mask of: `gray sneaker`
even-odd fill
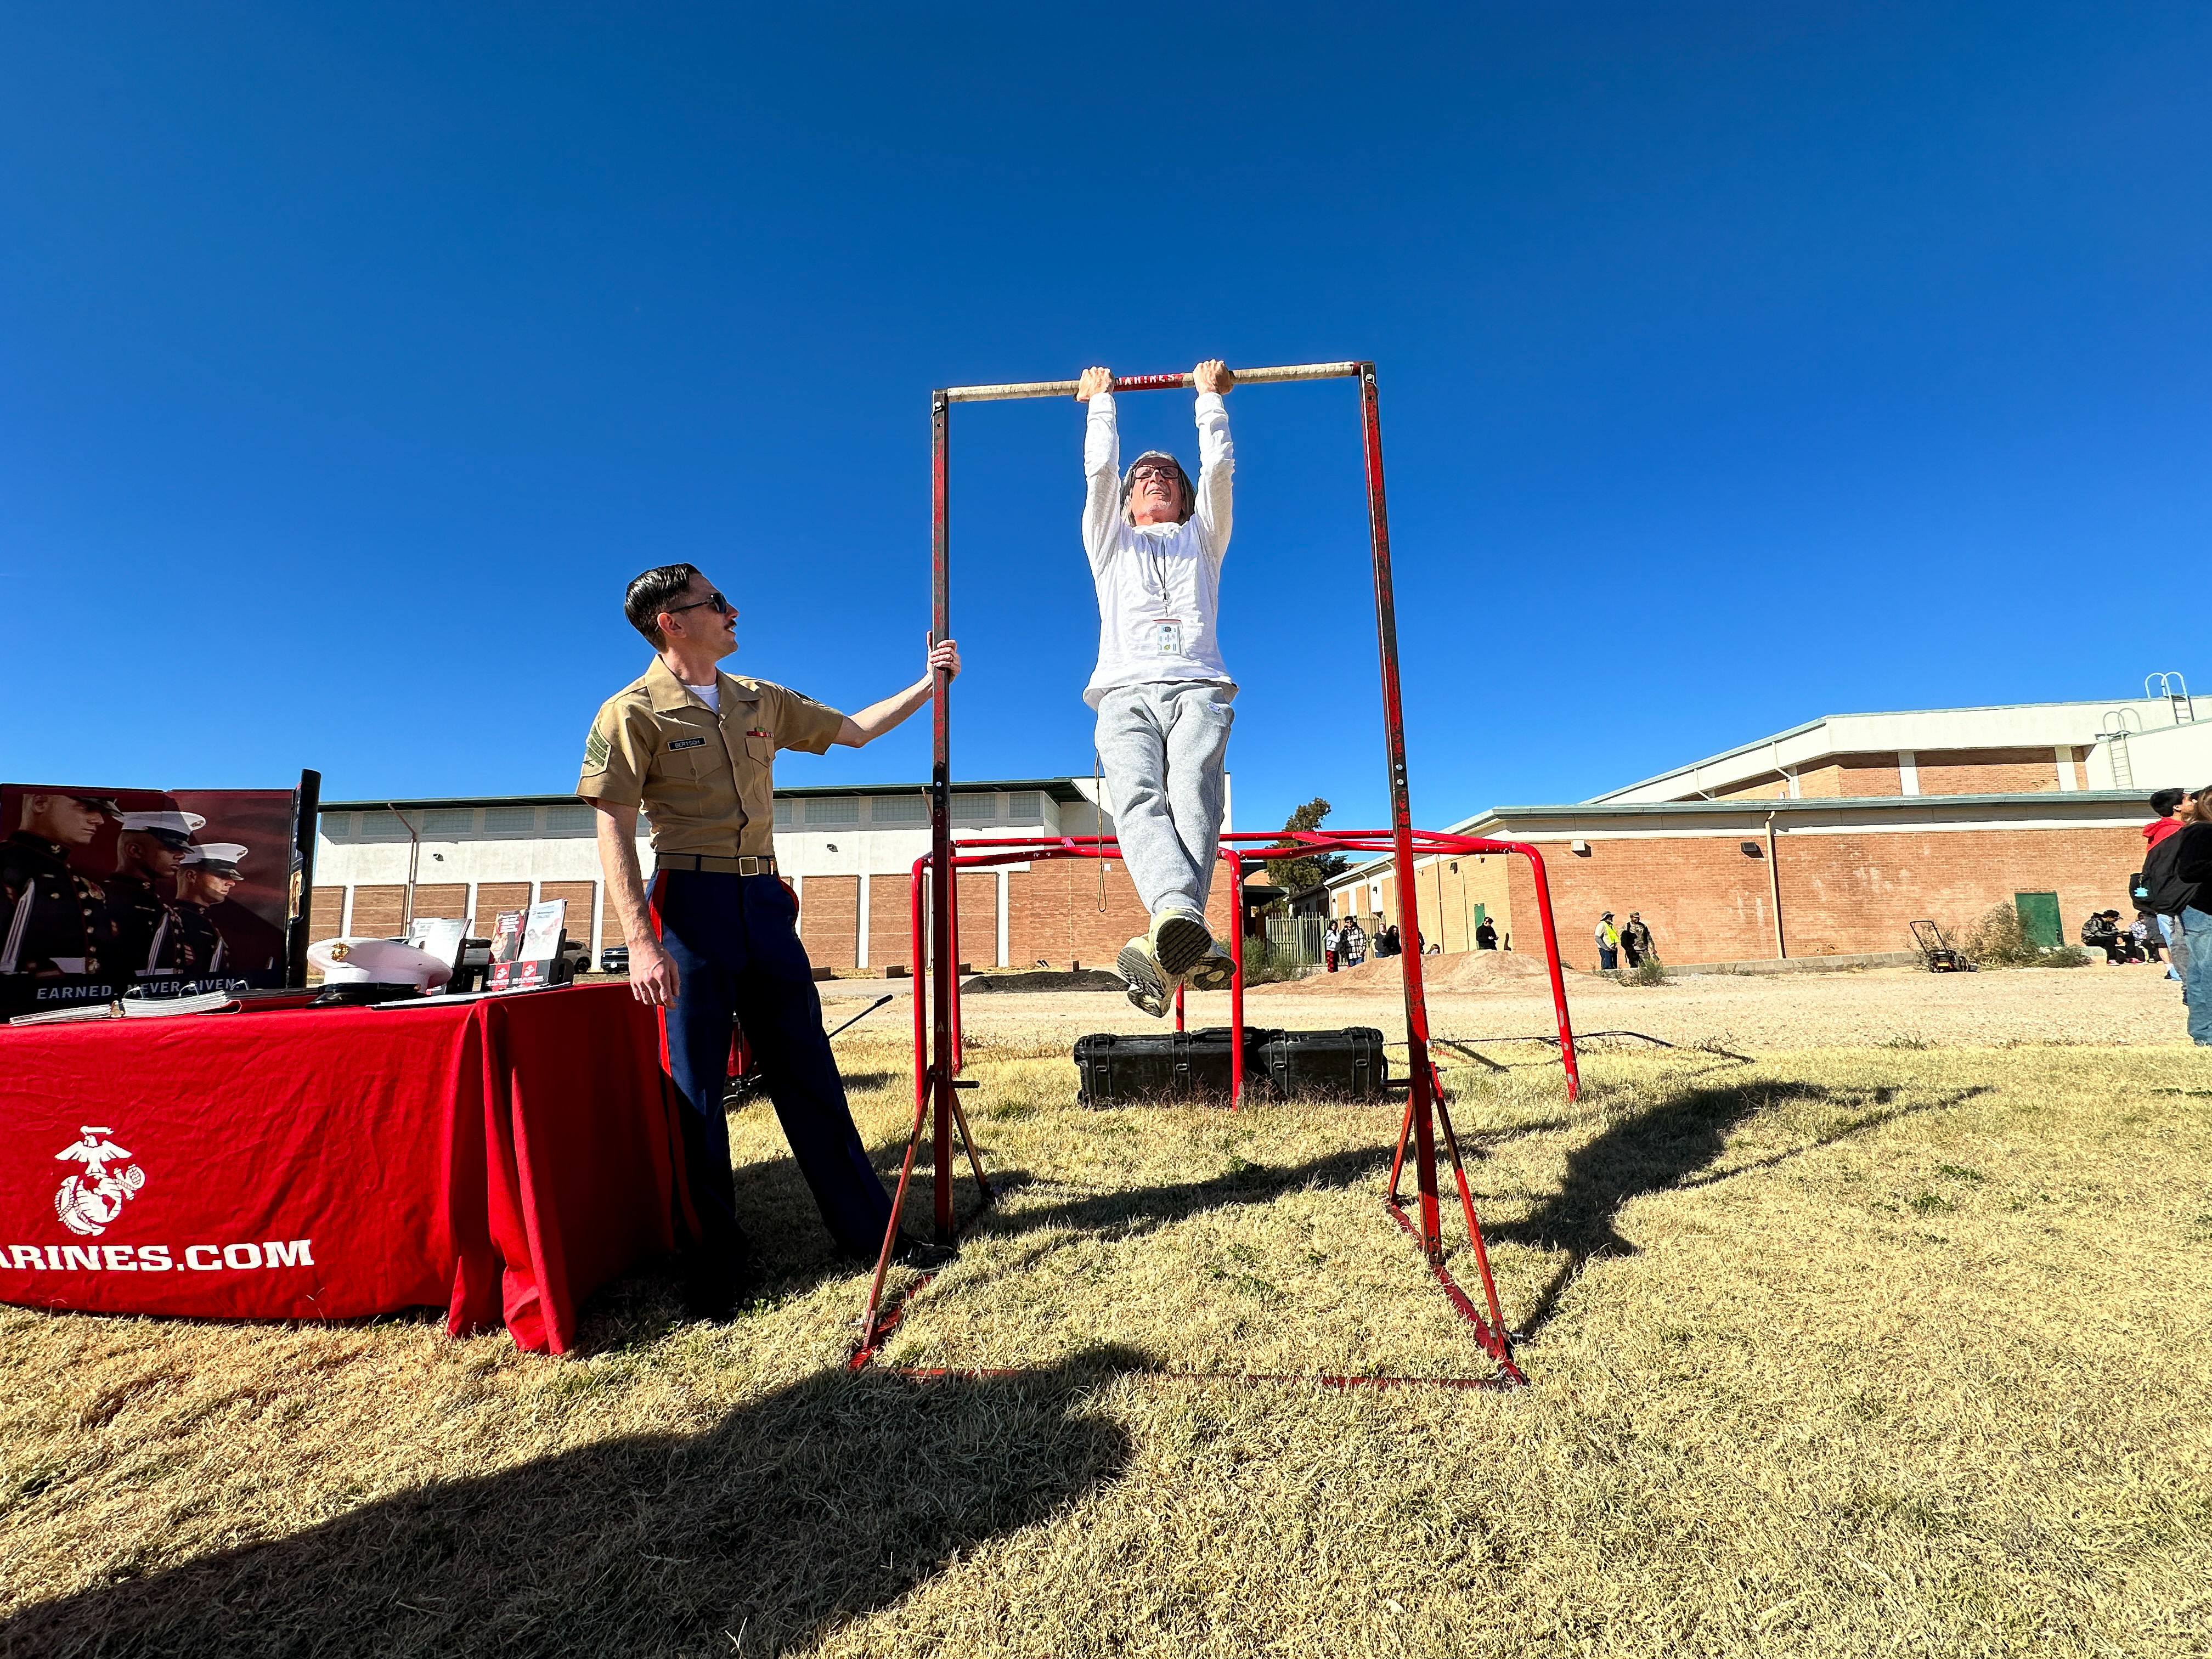
[[[1149,939],[1141,934],[1133,939],[1116,956],[1116,970],[1127,983],[1127,996],[1131,1004],[1155,1018],[1163,1018],[1169,1009],[1174,988],[1154,956]]]
[[[1184,982],[1193,988],[1202,991],[1230,990],[1233,983],[1236,969],[1234,958],[1216,941],[1188,974]]]
[[[1161,912],[1152,919],[1149,936],[1152,957],[1169,981],[1181,981],[1217,946],[1203,916],[1190,909],[1174,909]]]

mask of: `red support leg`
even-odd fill
[[[1363,427],[1395,872],[1395,888],[1401,937],[1415,915],[1414,868],[1390,551],[1380,433],[1378,394],[1373,365],[1363,363],[1359,374]],[[1443,1253],[1434,1156],[1426,1008],[1419,949],[1401,957],[1409,1042],[1410,1099],[1419,1162],[1416,1175],[1420,1197],[1420,1243],[1431,1263],[1441,1263]]]
[[[1241,1109],[1245,1091],[1244,1028],[1244,981],[1243,933],[1243,858],[1232,851],[1224,851],[1222,855],[1230,865],[1233,898],[1231,951],[1233,965],[1231,994],[1231,1036],[1232,1042],[1231,1109]]]
[[[1555,1009],[1562,1060],[1570,1103],[1579,1096],[1578,1067],[1545,866],[1540,854],[1534,847],[1518,848],[1529,860]]]

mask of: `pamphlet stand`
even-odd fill
[[[931,851],[912,867],[912,908],[916,975],[927,961],[930,982],[927,1017],[919,983],[915,991],[915,1111],[891,1212],[865,1311],[854,1367],[868,1364],[903,1310],[883,1310],[883,1288],[908,1185],[926,1124],[932,1127],[936,1239],[949,1245],[957,1236],[952,1199],[952,1135],[956,1126],[985,1205],[993,1198],[958,1098],[962,1067],[956,870],[1046,859],[1118,857],[1112,838],[1046,836],[955,842],[951,830],[950,680],[939,671],[934,684]],[[1236,371],[1237,387],[1351,377],[1359,382],[1391,817],[1389,830],[1257,832],[1224,835],[1222,853],[1240,896],[1244,861],[1304,857],[1316,850],[1374,851],[1393,855],[1401,933],[1419,941],[1415,859],[1433,854],[1516,854],[1529,859],[1570,1100],[1579,1092],[1578,1072],[1542,857],[1532,845],[1414,830],[1411,823],[1375,367],[1357,362]],[[1431,1036],[1419,949],[1401,957],[1409,1053],[1408,1094],[1385,1202],[1509,1382],[1520,1382],[1439,1077],[1428,1054]],[[933,638],[951,638],[949,568],[949,426],[953,403],[1073,396],[1074,380],[955,388],[933,393]],[[1486,1320],[1444,1269],[1434,1140],[1441,1127],[1487,1305]],[[1231,928],[1237,969],[1232,982],[1232,1106],[1243,1099],[1242,923]],[[1188,374],[1115,378],[1115,393],[1188,387]],[[1410,1143],[1415,1155],[1418,1226],[1399,1201],[1399,1184]],[[936,948],[924,955],[925,930]]]
[[[570,976],[566,955],[565,899],[535,902],[526,911],[502,913],[495,920],[491,961],[487,965],[486,990],[502,991],[541,988],[565,984]]]
[[[485,989],[494,991],[544,988],[564,983],[567,977],[565,951],[566,935],[564,928],[555,937],[556,951],[550,958],[530,958],[488,964]]]

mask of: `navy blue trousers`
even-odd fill
[[[735,1193],[723,1099],[734,1017],[756,1057],[787,1141],[831,1235],[847,1254],[872,1261],[890,1218],[890,1200],[860,1140],[823,1023],[819,996],[796,927],[793,897],[775,876],[673,871],[656,875],[652,896],[660,940],[679,972],[678,995],[661,1013],[668,1067],[685,1107],[682,1118],[688,1186],[710,1262],[735,1266],[748,1249],[735,1211]]]

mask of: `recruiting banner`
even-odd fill
[[[285,982],[288,923],[304,898],[292,878],[299,798],[295,791],[159,791],[101,787],[0,784],[0,1018],[117,1000],[131,993],[164,996],[279,986]]]
[[[576,1341],[576,1309],[592,1291],[638,1262],[672,1249],[682,1207],[680,1103],[664,1082],[657,1018],[619,984],[393,1008],[321,1007],[0,1028],[0,1303],[56,1310],[219,1318],[351,1318],[419,1305],[445,1306],[456,1334],[504,1321],[521,1347],[562,1352]]]

